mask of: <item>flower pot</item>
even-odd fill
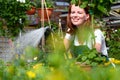
[[[86,71],[90,71],[92,67],[93,66],[87,65],[80,65],[81,69],[85,70]]]
[[[40,19],[40,21],[45,21],[48,20],[50,18],[53,11],[53,8],[46,8],[46,9],[43,9],[43,12],[42,12],[42,8],[39,8],[37,9],[38,15]],[[42,14],[44,12],[44,14]],[[44,16],[43,15],[44,15]],[[42,17],[43,16],[43,17]],[[43,19],[42,19],[43,18]]]
[[[29,15],[34,15],[36,11],[36,8],[35,7],[31,7],[31,9],[25,12]]]
[[[86,71],[90,71],[92,68],[92,66],[88,65],[85,64],[80,62],[76,62],[76,65],[80,66],[80,68]]]

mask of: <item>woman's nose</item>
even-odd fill
[[[73,15],[75,16],[78,16],[79,14],[77,12]]]

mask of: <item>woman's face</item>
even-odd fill
[[[70,17],[71,21],[74,25],[79,26],[83,24],[89,17],[89,14],[86,14],[83,8],[81,8],[78,6],[72,5],[71,10]]]

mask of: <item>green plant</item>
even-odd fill
[[[5,30],[3,26],[3,22],[4,21],[0,20],[0,36],[5,36]]]
[[[72,0],[71,2],[72,4],[76,4],[77,5],[82,2],[82,5],[79,5],[80,7],[85,8],[87,6],[91,7],[90,8],[89,12],[91,15],[95,15],[94,16],[99,18],[104,15],[109,15],[109,12],[111,8],[112,3],[117,0]]]
[[[90,65],[91,66],[95,66],[105,63],[106,59],[106,57],[99,55],[101,54],[97,52],[96,49],[90,49],[92,50],[88,50],[84,51],[81,55],[80,53],[76,59],[78,62],[81,62],[81,64]]]
[[[45,2],[43,4],[45,9],[46,8],[53,8],[54,6],[54,2],[51,0],[44,0]],[[37,0],[35,1],[36,5],[37,8],[41,8],[42,6],[42,0],[38,1],[40,0]]]
[[[109,48],[108,52],[110,57],[117,58],[115,59],[120,59],[119,55],[120,56],[119,52],[120,54],[120,29],[116,30],[110,31],[112,32],[108,34],[110,34],[110,38],[108,39],[107,40],[107,44]]]
[[[47,22],[44,22],[44,27],[48,27],[51,28],[52,31],[57,31],[58,29],[58,23],[53,21],[49,22],[51,23]],[[42,27],[42,25],[43,24],[39,23],[38,27]]]
[[[30,5],[36,7],[37,6],[35,2],[34,1],[30,1]]]
[[[29,62],[29,63],[24,60],[24,58],[16,59],[13,61],[9,62],[5,62],[0,60],[0,79],[3,80],[35,80],[97,80],[95,79],[100,80],[117,80],[119,77],[120,70],[120,66],[118,65],[114,68],[110,66],[108,67],[93,67],[91,70],[87,71],[83,69],[77,65],[70,59],[64,59],[64,56],[61,50],[56,50],[56,51],[48,55],[47,55],[46,59],[47,63],[42,63],[39,61],[35,62],[37,61]],[[28,50],[30,50],[30,53],[34,54],[35,51],[35,53],[37,52],[33,49],[29,48]]]
[[[6,24],[6,26],[5,31],[7,36],[11,38],[13,38],[17,36],[18,36],[18,35],[21,29],[21,31],[22,31],[24,27],[26,19],[26,12],[31,6],[31,4],[29,0],[25,0],[27,1],[24,3],[22,3],[16,0],[0,0],[0,17],[5,20]]]

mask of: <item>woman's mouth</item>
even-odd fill
[[[79,21],[79,18],[75,17],[72,17],[72,20],[75,22]]]

